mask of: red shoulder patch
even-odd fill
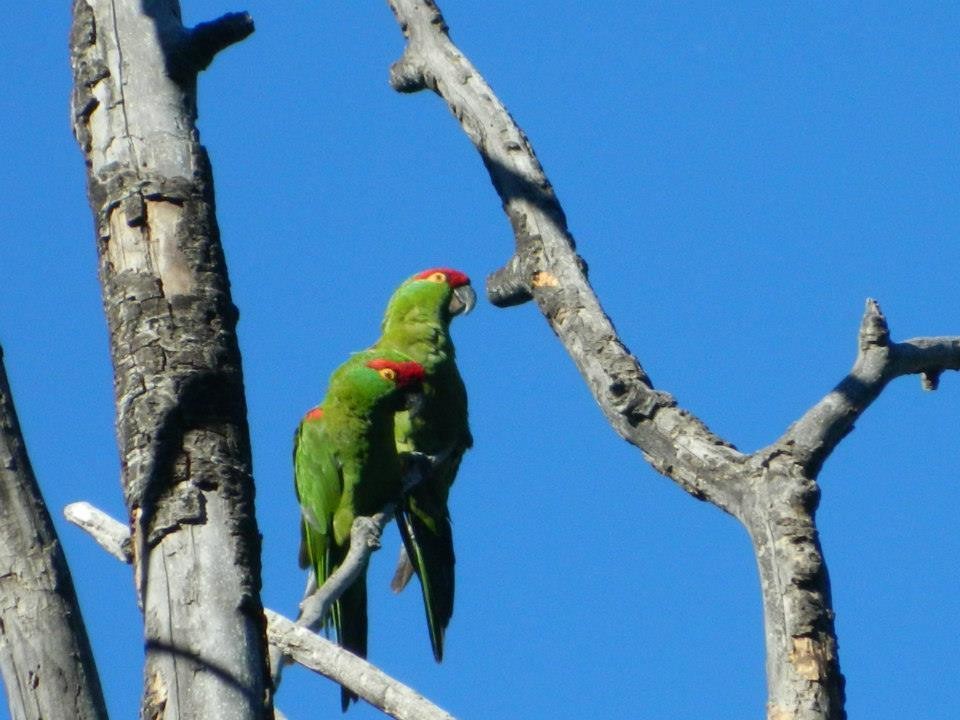
[[[436,273],[442,273],[446,276],[447,282],[453,289],[465,285],[470,284],[470,279],[466,274],[451,268],[437,267],[428,269],[416,274],[413,278],[418,280],[425,279]]]
[[[305,421],[310,421],[321,420],[323,417],[323,407],[317,406],[309,411],[304,418]]]

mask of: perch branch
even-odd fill
[[[303,620],[311,619],[303,613],[296,623],[266,608],[268,644],[278,649],[280,654],[347,687],[368,702],[397,720],[453,720],[453,716],[434,705],[410,688],[384,673],[373,665],[311,631]],[[361,570],[379,544],[379,534],[392,517],[392,508],[387,508],[371,518],[358,518],[351,529],[351,548],[343,564],[352,566],[337,579],[332,574],[333,586],[328,589],[326,585],[303,601],[310,609],[328,607],[349,585],[348,576]],[[68,520],[89,533],[98,544],[113,556],[129,564],[132,560],[128,528],[90,504],[82,502],[69,505],[64,512]]]
[[[496,305],[507,306],[533,299],[569,353],[613,428],[626,440],[641,449],[649,463],[697,498],[706,499],[734,515],[741,499],[742,488],[737,470],[746,458],[712,432],[696,417],[679,407],[669,394],[656,390],[643,369],[618,336],[588,282],[585,262],[578,256],[562,208],[526,136],[480,74],[452,42],[438,6],[430,0],[388,0],[407,42],[401,58],[391,68],[391,85],[402,93],[431,88],[444,100],[480,154],[512,226],[516,242],[515,255],[486,281],[488,297]]]
[[[316,632],[333,604],[356,580],[365,571],[371,554],[380,547],[380,537],[385,526],[394,517],[393,505],[388,505],[382,512],[370,517],[357,516],[351,527],[351,536],[349,549],[342,563],[326,580],[319,588],[312,579],[300,605],[300,611],[295,624]],[[279,687],[286,658],[280,645],[270,643],[270,661],[274,691]]]
[[[408,687],[393,679],[368,662],[340,648],[336,645],[281,616],[267,609],[268,631],[268,641],[281,647],[284,653],[305,667],[340,682],[371,704],[397,720],[453,720],[453,716],[434,705]],[[340,678],[350,678],[352,682],[345,682]]]
[[[343,594],[365,570],[372,552],[380,548],[380,537],[385,526],[393,517],[393,507],[388,505],[382,512],[370,517],[356,517],[351,528],[351,537],[349,550],[342,563],[316,591],[305,597],[300,606],[300,615],[297,621],[298,625],[313,630],[317,629],[333,603]]]

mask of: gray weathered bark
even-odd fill
[[[6,689],[11,716],[16,720],[64,719],[105,720],[107,715],[98,675],[65,557],[33,473],[20,430],[0,349],[0,669]]]
[[[142,718],[264,718],[270,715],[265,625],[260,598],[260,542],[254,515],[250,449],[234,308],[214,210],[212,173],[196,129],[196,76],[219,51],[254,31],[249,16],[237,13],[189,30],[182,25],[176,0],[74,0],[71,53],[75,82],[72,100],[74,132],[87,160],[89,196],[95,222],[100,276],[111,341],[123,490],[131,524],[136,588],[145,619],[146,653]]]
[[[770,446],[747,456],[709,431],[695,415],[679,407],[670,395],[656,390],[639,363],[622,342],[587,281],[586,265],[577,254],[562,208],[525,135],[478,72],[450,40],[446,23],[433,0],[388,0],[408,43],[401,58],[391,69],[391,83],[400,93],[432,89],[444,100],[480,154],[512,226],[517,244],[512,258],[486,281],[489,300],[501,308],[533,300],[566,348],[615,431],[640,449],[648,463],[699,499],[709,501],[737,518],[747,529],[753,542],[761,580],[766,630],[768,694],[767,714],[770,720],[838,720],[844,717],[844,680],[839,667],[828,576],[817,535],[815,516],[819,495],[816,478],[822,463],[863,411],[893,377],[910,373],[922,373],[925,387],[932,390],[943,369],[960,369],[960,338],[931,338],[891,344],[880,309],[870,300],[860,334],[860,354],[849,377]]]

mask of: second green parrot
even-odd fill
[[[425,375],[423,367],[400,353],[378,348],[355,354],[332,374],[326,396],[320,406],[310,411],[301,422],[295,435],[294,454],[295,487],[301,510],[301,565],[312,567],[318,588],[342,562],[349,548],[351,527],[355,517],[373,515],[401,497],[403,468],[395,443],[395,416],[412,394],[419,392]],[[365,573],[342,594],[323,623],[334,626],[339,645],[364,658],[367,651],[367,596]],[[344,688],[341,694],[343,710],[357,697]]]

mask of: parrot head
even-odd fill
[[[402,313],[404,306],[415,305],[421,307],[436,307],[442,318],[447,321],[457,315],[470,313],[476,303],[476,294],[467,275],[457,270],[449,268],[431,268],[415,274],[401,285],[394,294],[388,306],[388,314],[391,308],[396,308]]]
[[[331,385],[335,388],[332,393],[340,399],[346,395],[359,400],[360,405],[367,407],[386,407],[395,412],[401,410],[404,402],[414,405],[419,401],[425,371],[421,364],[409,360],[402,353],[387,350],[378,352],[368,351],[360,353],[335,371],[331,378]],[[325,412],[323,406],[316,406],[307,412],[301,421],[306,424],[325,422]]]
[[[425,375],[425,371],[422,365],[414,361],[376,357],[364,363],[363,368],[369,377],[364,381],[374,385],[373,392],[377,394],[395,411],[399,411],[406,406],[416,406],[420,401],[420,395]],[[400,353],[390,353],[391,356],[396,356]]]

